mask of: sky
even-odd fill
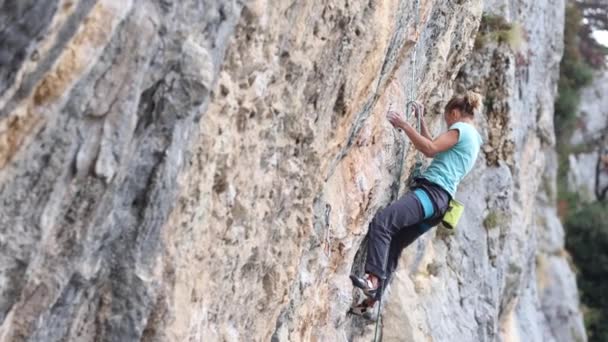
[[[597,30],[593,32],[594,38],[601,44],[605,46],[608,46],[608,31],[604,30],[603,31]]]

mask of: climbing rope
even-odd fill
[[[421,133],[421,108],[418,108],[415,101],[416,97],[416,78],[417,56],[418,46],[417,42],[418,36],[419,12],[419,0],[415,0],[414,5],[415,20],[414,23],[416,38],[416,42],[414,46],[413,56],[411,62],[411,78],[409,99],[406,105],[407,120],[409,120],[414,111],[418,111],[417,120],[417,125],[418,133]],[[414,169],[414,176],[419,176],[422,165],[422,158],[419,151],[416,155],[416,161]]]
[[[416,101],[410,100],[407,105],[413,107],[412,112],[414,111],[418,112],[417,119],[417,129],[419,134],[421,134],[422,126],[421,119],[422,121],[421,117],[423,113],[422,107],[420,107]],[[420,176],[421,172],[422,164],[423,164],[422,155],[420,151],[416,151],[416,159],[413,174],[414,178]]]
[[[411,78],[409,98],[405,108],[406,114],[406,118],[408,122],[415,109],[418,111],[417,120],[417,128],[419,133],[421,133],[421,108],[418,108],[415,101],[416,95],[416,67],[418,44],[417,45],[418,36],[419,14],[419,0],[414,0],[414,25],[416,37],[413,54],[411,61]],[[374,342],[378,342],[378,328],[382,318],[381,312],[382,306],[382,298],[384,294],[384,280],[381,280],[380,291],[381,289],[380,295],[374,337]],[[414,176],[419,176],[422,165],[422,157],[419,151],[416,156],[416,162],[414,168]],[[401,159],[399,176],[401,175],[405,156],[403,152],[401,155]],[[400,195],[399,194],[400,181],[398,181],[396,196]],[[402,146],[405,146],[405,137],[402,137]]]
[[[378,312],[375,328],[374,338],[374,342],[379,341],[378,338],[378,327],[380,323],[382,316],[381,318],[382,299],[384,288],[384,280],[381,281],[380,290],[381,290],[380,295],[379,301]]]
[[[411,77],[408,102],[407,102],[405,107],[406,119],[409,121],[412,114],[417,109],[415,100],[416,96],[416,77],[417,55],[418,45],[416,40],[410,65],[411,73]],[[419,10],[419,0],[414,0],[414,26],[416,35],[418,40]],[[414,177],[419,176],[422,166],[422,157],[419,151],[416,156],[416,161],[413,173]],[[400,161],[399,176],[402,174],[405,155],[402,152]],[[420,134],[421,131],[421,122],[420,111],[417,120],[417,129]],[[399,196],[400,186],[400,182],[398,182],[396,196]],[[401,136],[401,141],[403,147],[405,144],[405,136]]]

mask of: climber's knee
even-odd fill
[[[387,220],[385,210],[387,209],[382,209],[384,210],[379,210],[374,216],[369,226],[369,230],[371,234],[386,236],[390,235],[386,227],[386,224]]]

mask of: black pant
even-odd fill
[[[418,179],[416,185],[410,189],[421,188],[428,194],[433,206],[434,211],[430,218],[425,220],[422,206],[417,196],[411,191],[402,196],[402,197],[385,208],[377,212],[369,226],[368,235],[367,255],[365,271],[373,274],[383,280],[389,278],[395,270],[402,250],[435,225],[440,222],[448,207],[450,195],[440,187],[423,179]]]

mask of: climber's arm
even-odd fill
[[[427,139],[418,133],[412,126],[405,122],[405,124],[401,127],[417,149],[429,158],[433,158],[436,154],[447,150],[454,146],[458,142],[459,134],[459,130],[450,130],[442,134],[434,140]]]
[[[420,117],[420,123],[421,127],[420,132],[422,136],[430,140],[433,140],[433,138],[429,131],[425,121],[425,107],[419,102],[415,101],[414,103],[413,101],[413,108],[414,114],[417,119]]]
[[[403,120],[399,114],[395,112],[389,112],[388,117],[389,121],[396,127],[402,129],[410,139],[414,145],[416,149],[423,153],[427,157],[432,158],[438,153],[448,150],[458,142],[459,134],[459,130],[450,130],[442,134],[434,140],[428,139],[417,132],[410,124]]]
[[[433,140],[433,138],[429,131],[425,122],[424,117],[422,117],[420,121],[421,125],[421,135],[426,138],[430,140]]]

